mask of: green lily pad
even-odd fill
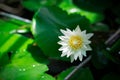
[[[46,64],[43,62],[46,62],[46,59],[42,58],[45,56],[41,57],[43,56],[39,56],[36,54],[36,50],[34,53],[35,55],[31,55],[33,54],[27,50],[31,43],[32,45],[33,41],[33,40],[22,36],[17,34],[11,35],[13,34],[9,35],[9,38],[5,41],[6,42],[2,44],[0,48],[0,54],[2,54],[0,61],[1,63],[1,60],[3,63],[6,61],[3,61],[2,60],[3,57],[4,59],[3,55],[7,56],[9,55],[4,55],[8,53],[6,52],[11,52],[11,54],[8,59],[6,64],[3,64],[0,65],[0,78],[4,80],[32,80],[34,79],[39,80],[41,74],[42,75],[46,70],[47,72],[48,68]],[[35,56],[37,56],[36,59],[37,57],[39,60],[38,62],[37,60],[36,62]],[[34,50],[33,48],[32,50]],[[40,55],[40,52],[39,53]]]
[[[59,8],[54,6],[55,7],[52,7],[48,6],[50,7],[45,7],[40,9],[36,14],[33,19],[33,25],[31,29],[32,31],[32,33],[37,43],[45,55],[50,56],[48,57],[52,57],[56,59],[63,59],[60,57],[61,53],[61,52],[57,50],[61,47],[57,43],[59,40],[58,36],[62,35],[62,32],[61,34],[60,29],[67,29],[65,28],[75,29],[77,25],[81,25],[80,26],[83,31],[83,29],[87,29],[89,31],[91,30],[89,26],[89,22],[86,18],[76,14],[75,15],[73,14],[74,15],[69,15],[65,12],[63,11]]]
[[[71,76],[70,80],[94,80],[91,72],[89,68],[83,68],[79,69],[73,76]],[[57,76],[57,80],[64,80],[69,73],[70,75],[70,73],[73,69],[73,67],[70,68],[64,71]]]
[[[66,11],[70,14],[79,14],[86,17],[90,22],[92,24],[103,20],[104,19],[104,15],[102,13],[94,12],[87,10],[89,11],[82,9],[73,3],[73,0],[63,0],[59,5],[59,7]],[[80,2],[79,2],[80,4],[82,3]]]

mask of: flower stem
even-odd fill
[[[11,18],[22,21],[27,23],[31,23],[32,21],[18,16],[11,14],[3,12],[0,11],[0,15],[3,16],[10,18]]]
[[[109,38],[108,39],[105,43],[107,45],[112,45],[119,37],[120,32],[120,28]]]
[[[70,73],[66,76],[64,80],[69,80],[77,71],[79,69],[85,65],[85,64],[91,60],[91,55],[87,58],[81,63]]]

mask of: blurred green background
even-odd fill
[[[76,28],[78,24],[82,30],[86,30],[94,34],[93,38],[91,38],[92,44],[91,44],[93,51],[87,52],[87,56],[92,55],[92,59],[81,68],[77,70],[77,71],[69,80],[120,80],[120,26],[119,28],[120,22],[120,3],[116,0],[1,0],[0,3],[0,80],[63,80],[77,65],[83,63],[78,60],[71,63],[69,58],[64,57],[60,57],[61,53],[58,49],[60,46],[56,43],[59,41],[58,37],[62,34],[59,29],[64,29],[68,28],[72,30]],[[84,57],[84,60],[88,57]]]

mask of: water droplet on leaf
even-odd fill
[[[44,78],[44,76],[40,77],[43,78]]]
[[[23,69],[23,71],[26,71],[26,69]]]
[[[37,65],[32,65],[34,67]]]

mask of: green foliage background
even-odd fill
[[[56,43],[59,41],[58,36],[61,35],[60,29],[64,29],[68,28],[72,30],[76,28],[78,24],[82,30],[87,30],[87,32],[91,32],[94,33],[94,37],[90,40],[92,40],[92,44],[91,45],[93,49],[91,52],[88,52],[88,55],[92,55],[92,58],[89,63],[82,68],[77,71],[71,78],[70,80],[119,80],[120,78],[120,43],[120,39],[118,35],[118,38],[112,44],[112,45],[105,44],[106,40],[118,29],[120,29],[119,27],[115,27],[115,25],[119,26],[120,22],[120,17],[119,12],[120,14],[120,9],[118,8],[120,4],[114,4],[118,2],[116,2],[112,0],[77,0],[22,0],[21,5],[27,10],[32,13],[33,13],[32,19],[30,23],[25,22],[25,21],[13,18],[5,17],[7,16],[0,17],[0,80],[64,80],[64,79],[75,67],[77,65],[82,62],[77,61],[71,64],[69,59],[65,57],[60,57],[61,53],[58,49],[61,46]],[[114,18],[113,22],[110,22],[112,18],[107,16],[109,13],[106,13],[107,11],[111,13]],[[63,63],[67,65],[65,67]]]

